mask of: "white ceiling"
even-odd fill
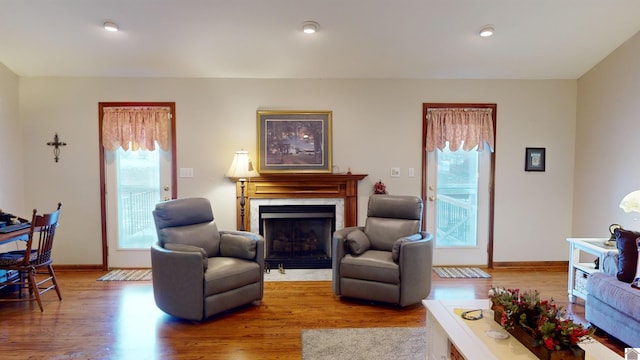
[[[293,78],[525,79],[577,79],[640,30],[640,0],[0,0],[0,61],[19,76],[148,77]],[[305,35],[300,31],[302,22],[315,19],[322,28],[314,35]],[[494,24],[497,33],[492,38],[480,38],[476,33],[485,24]],[[105,19],[114,20],[122,30],[117,33],[108,33],[101,28]]]

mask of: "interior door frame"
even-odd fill
[[[427,123],[426,116],[429,108],[487,108],[492,109],[493,137],[494,137],[494,150],[490,155],[491,159],[489,179],[489,215],[487,253],[487,264],[488,268],[493,268],[493,253],[494,243],[493,239],[494,231],[494,214],[495,192],[495,159],[497,138],[496,137],[497,121],[496,123],[497,113],[497,104],[461,103],[423,103],[422,122],[423,126],[422,133],[422,167],[421,194],[422,200],[426,205],[427,197],[426,189],[427,185],[427,151],[426,153]],[[422,228],[426,230],[427,206],[423,207],[423,221]]]
[[[106,186],[105,160],[103,142],[102,129],[104,110],[105,107],[169,107],[171,116],[170,120],[171,172],[171,199],[177,198],[177,170],[176,147],[176,127],[175,102],[99,102],[99,124],[98,128],[99,138],[99,144],[100,182],[101,214],[102,258],[102,270],[106,271],[109,270],[108,263],[108,250],[107,223]]]

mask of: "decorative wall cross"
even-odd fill
[[[47,142],[48,147],[49,146],[53,146],[54,148],[53,150],[55,163],[59,161],[60,147],[67,146],[66,142],[60,142],[59,139],[57,132],[54,136],[53,142]]]

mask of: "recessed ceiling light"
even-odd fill
[[[494,33],[494,27],[491,25],[486,25],[480,30],[479,35],[482,37],[489,37],[493,35]]]
[[[313,21],[307,21],[302,24],[302,29],[304,33],[308,34],[312,34],[318,31],[319,31],[319,25],[317,22]]]
[[[105,21],[103,25],[104,29],[108,31],[115,32],[119,31],[119,29],[118,25],[113,22],[109,21]]]

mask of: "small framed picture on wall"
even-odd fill
[[[525,171],[545,171],[545,148],[534,148],[526,147]]]

